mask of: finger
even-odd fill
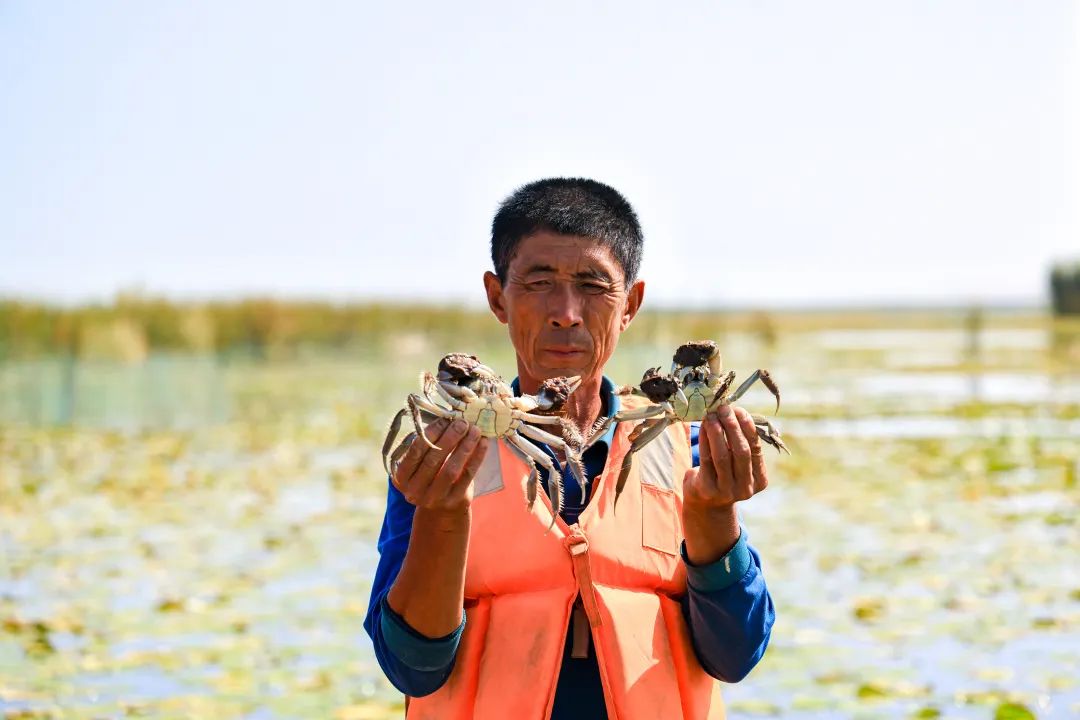
[[[491,444],[486,439],[482,439],[473,450],[463,468],[461,473],[450,489],[447,499],[451,503],[459,501],[471,494],[474,479],[482,464]],[[496,453],[497,450],[490,450]]]
[[[411,477],[402,481],[402,491],[408,500],[415,505],[422,500],[433,480],[449,454],[458,444],[468,431],[468,424],[463,420],[459,419],[451,423],[436,440],[440,449],[434,449],[418,443],[413,444],[424,449],[424,453]]]
[[[401,459],[392,475],[392,479],[399,490],[409,480],[418,467],[428,447],[422,442],[414,441]],[[425,427],[424,432],[426,437],[434,442],[438,439],[449,425],[449,421],[445,419],[437,419]]]
[[[434,478],[450,454],[467,434],[470,425],[460,418],[450,424],[437,439],[438,449],[427,448],[412,479],[423,478],[429,481]]]
[[[706,420],[699,425],[698,442],[699,470],[698,480],[700,488],[707,488],[711,490],[715,490],[716,484],[716,476],[712,461],[711,446],[709,439],[709,434],[706,429]]]
[[[738,406],[735,411],[750,448],[754,487],[755,494],[766,488],[768,484],[767,469],[760,439],[757,433],[756,426],[750,413]]]
[[[453,484],[460,474],[471,453],[478,443],[481,437],[479,428],[471,425],[466,434],[448,456],[442,466],[437,472],[424,494],[421,503],[427,507],[431,507],[438,504],[445,498]]]
[[[731,406],[725,405],[719,409],[717,414],[724,431],[731,457],[731,465],[734,477],[734,488],[736,499],[741,500],[749,499],[754,493],[754,485],[749,442],[743,433],[738,417]]]
[[[703,423],[708,435],[708,442],[715,474],[715,487],[718,494],[723,497],[732,496],[734,491],[734,477],[732,472],[731,457],[723,427],[715,414],[710,414]]]

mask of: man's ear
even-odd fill
[[[486,294],[490,309],[499,321],[503,324],[507,324],[508,320],[507,312],[505,308],[502,284],[498,278],[494,273],[487,271],[484,275],[483,280]]]
[[[645,284],[643,280],[636,280],[629,290],[625,307],[623,313],[621,325],[621,330],[625,331],[639,310],[643,301],[644,296]]]

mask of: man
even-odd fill
[[[482,441],[476,427],[437,420],[425,432],[439,449],[414,441],[392,472],[387,509],[379,542],[381,556],[365,624],[385,674],[409,699],[408,718],[711,719],[725,716],[716,679],[737,683],[754,667],[766,649],[775,615],[756,554],[739,526],[735,505],[766,488],[768,481],[761,445],[749,414],[740,407],[725,407],[699,425],[677,423],[635,455],[632,472],[615,511],[612,491],[634,422],[616,423],[583,456],[589,483],[584,496],[560,457],[543,445],[562,473],[566,497],[558,524],[550,530],[551,504],[539,501],[529,510],[522,487],[529,470],[503,442]],[[524,185],[501,205],[492,225],[493,271],[483,276],[490,309],[507,327],[518,358],[514,392],[534,393],[547,377],[579,375],[582,382],[566,404],[566,417],[584,432],[637,399],[617,396],[603,369],[644,300],[644,282],[637,277],[642,247],[642,232],[632,207],[612,188],[591,180],[557,178]]]

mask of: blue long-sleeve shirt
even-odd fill
[[[776,613],[762,574],[760,555],[749,545],[745,529],[740,527],[740,536],[734,547],[716,562],[699,567],[688,563],[683,545],[682,556],[687,568],[687,592],[681,603],[698,660],[710,675],[726,682],[739,682],[758,663],[767,646]],[[402,565],[407,550],[415,507],[389,482],[387,508],[378,543],[380,556],[364,626],[373,641],[377,659],[389,680],[406,695],[417,697],[432,693],[441,687],[451,673],[466,617],[453,633],[441,638],[428,638],[415,631],[386,603],[386,596]],[[571,635],[568,631],[551,720],[574,718],[607,718],[595,652],[582,659],[571,658]],[[557,466],[562,473],[565,498],[562,516],[569,525],[576,522],[587,501],[568,469]],[[615,425],[581,456],[590,480],[603,472]],[[605,376],[601,388],[606,414],[612,417],[620,408],[613,384]],[[699,424],[690,425],[693,466],[699,465],[698,446]],[[539,446],[554,459],[554,454],[544,444]],[[541,467],[541,478],[546,488],[547,476]],[[512,385],[516,394],[519,390],[516,379]]]

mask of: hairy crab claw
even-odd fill
[[[536,396],[538,410],[548,413],[556,413],[561,412],[570,394],[580,386],[581,382],[580,376],[565,377],[560,376],[545,380],[541,383],[540,388]]]
[[[465,385],[477,378],[498,378],[492,369],[480,363],[475,355],[471,355],[464,353],[449,353],[439,363],[437,380],[441,382],[451,382],[461,385]]]
[[[668,402],[681,392],[681,384],[673,375],[660,373],[660,368],[658,367],[646,371],[639,385],[641,391],[652,403],[661,403]]]
[[[533,507],[539,484],[538,464],[546,469],[548,477],[548,493],[552,508],[551,528],[561,510],[563,502],[561,477],[550,457],[529,440],[542,443],[563,454],[575,478],[584,490],[587,482],[579,448],[579,436],[571,424],[559,415],[571,393],[581,385],[580,377],[555,377],[543,382],[537,394],[515,397],[510,386],[491,369],[479,362],[476,356],[463,353],[450,353],[441,359],[436,376],[426,372],[421,375],[422,394],[410,394],[406,399],[406,406],[394,416],[382,449],[384,465],[389,473],[404,454],[408,443],[420,438],[430,447],[438,449],[424,434],[425,421],[441,418],[451,420],[462,419],[479,429],[483,437],[505,441],[526,463],[530,470],[526,491],[529,508]],[[415,431],[396,449],[392,449],[405,414],[411,415]]]

